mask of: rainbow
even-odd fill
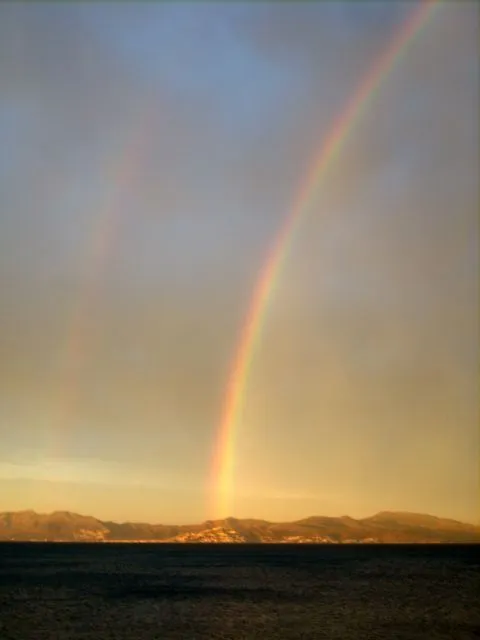
[[[81,281],[66,323],[66,330],[59,348],[59,365],[60,376],[57,382],[53,399],[50,453],[54,455],[62,453],[65,445],[63,441],[80,402],[81,388],[80,379],[85,366],[94,349],[95,325],[93,311],[102,295],[102,285],[113,249],[118,240],[123,210],[123,201],[125,196],[135,183],[147,152],[151,130],[152,118],[155,112],[153,104],[149,102],[149,107],[137,114],[139,125],[127,128],[128,133],[113,155],[113,159],[105,164],[104,174],[106,187],[84,250],[81,262]]]
[[[291,209],[275,238],[263,265],[253,291],[233,360],[226,389],[219,425],[216,433],[208,496],[213,496],[213,517],[227,517],[232,504],[234,485],[234,460],[235,438],[248,382],[249,374],[276,285],[298,226],[314,202],[327,170],[338,156],[358,122],[382,83],[389,75],[416,34],[420,32],[433,12],[433,7],[440,4],[439,0],[423,0],[396,34],[384,52],[378,58],[333,124],[310,168]]]

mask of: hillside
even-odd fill
[[[229,518],[222,520],[211,520],[195,525],[168,525],[141,523],[115,523],[65,511],[42,515],[30,510],[26,511],[0,513],[0,541],[60,541],[111,542],[119,541],[130,542],[246,542],[269,543],[385,543],[480,542],[480,527],[448,519],[428,515],[403,512],[382,512],[370,517],[356,520],[347,516],[339,517],[315,516],[293,522],[275,523],[262,520]]]

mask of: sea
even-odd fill
[[[480,637],[480,545],[412,545],[156,544],[0,543],[0,640],[134,640],[255,639],[410,640],[472,640]]]

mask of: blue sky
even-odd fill
[[[228,376],[250,295],[272,241],[295,200],[306,171],[347,100],[412,11],[416,3],[181,3],[6,4],[0,8],[0,299],[0,509],[69,509],[106,518],[180,523],[209,518],[208,475]],[[467,2],[439,4],[379,89],[349,137],[297,233],[281,276],[252,369],[237,440],[235,515],[287,520],[317,513],[367,515],[382,509],[405,509],[478,521],[478,5]],[[83,308],[80,361],[65,347],[79,303]],[[98,265],[92,268],[93,245],[103,221],[113,230]]]

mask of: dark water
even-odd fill
[[[231,639],[308,638],[348,640],[353,639],[445,639],[466,640],[480,637],[480,546],[388,546],[186,545],[158,545],[14,544],[0,544],[0,640],[76,640]]]

